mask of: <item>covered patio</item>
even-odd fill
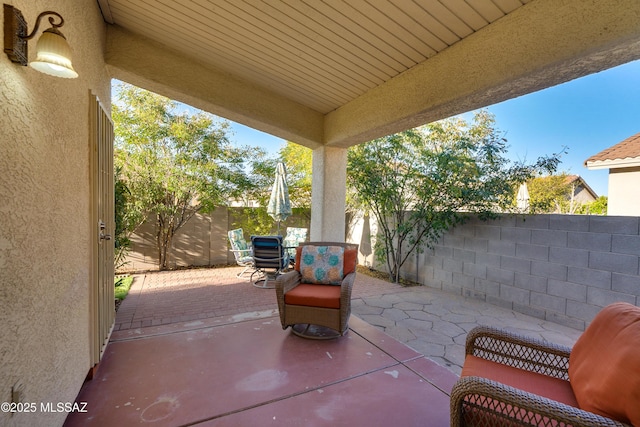
[[[85,384],[76,401],[86,404],[87,412],[69,414],[65,426],[98,426],[151,424],[160,426],[289,425],[445,426],[449,424],[449,393],[458,376],[463,358],[465,333],[477,324],[510,325],[511,330],[570,346],[579,335],[579,331],[480,302],[425,287],[404,287],[362,274],[357,275],[350,329],[346,337],[328,341],[305,340],[281,329],[274,291],[254,288],[248,281],[236,278],[237,268],[186,270],[138,275],[129,295],[120,308],[116,318],[116,326],[96,377]]]
[[[536,91],[640,58],[639,7],[633,0],[597,2],[536,0],[424,1],[391,0],[344,2],[236,2],[231,0],[137,3],[126,0],[98,0],[106,25],[105,62],[111,76],[234,121],[313,149],[311,241],[344,241],[347,147]]]
[[[71,48],[76,79],[57,79],[11,61],[7,54],[0,58],[0,130],[0,201],[0,265],[2,269],[0,329],[0,394],[2,402],[73,402],[89,372],[95,372],[108,343],[113,323],[113,239],[113,193],[106,184],[112,183],[111,79],[122,80],[212,113],[313,149],[313,186],[310,240],[344,241],[346,148],[378,137],[522,95],[640,58],[640,2],[633,0],[601,0],[354,1],[350,2],[200,0],[196,1],[62,0],[56,2],[5,0],[19,11],[31,32],[40,13],[51,8],[65,20],[61,29]],[[61,426],[68,414],[38,411],[33,413],[0,413],[0,424],[12,426]],[[370,352],[387,361],[370,367],[387,381],[388,364],[407,365],[411,358],[395,358],[393,352],[381,349]],[[355,320],[352,336],[364,346],[373,346]],[[20,44],[31,44],[27,60],[34,61],[40,30],[30,42],[14,37]],[[368,316],[394,315],[396,307],[376,307]],[[161,336],[112,344],[114,348],[151,341]],[[388,325],[384,316],[378,326],[390,333],[402,319]],[[343,378],[366,378],[363,371],[348,371]],[[218,325],[221,334],[234,326]]]

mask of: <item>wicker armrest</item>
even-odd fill
[[[595,427],[607,426],[630,427],[626,424],[552,400],[520,390],[481,377],[462,377],[453,387],[450,400],[451,426],[494,425],[552,426]]]
[[[342,315],[344,319],[345,325],[351,312],[351,299],[352,291],[355,280],[356,273],[354,272],[345,276],[341,284],[340,306],[342,311]]]
[[[285,294],[297,286],[300,282],[300,274],[297,270],[293,270],[286,273],[279,275],[276,279],[275,289],[280,318],[284,329],[285,319],[285,312],[284,308],[285,304]]]
[[[292,289],[296,287],[300,282],[301,277],[299,271],[293,270],[280,275],[276,279],[276,292],[280,297],[280,293],[284,298],[284,295]]]
[[[350,300],[353,287],[355,280],[356,273],[354,272],[345,276],[342,281],[341,286],[341,299],[347,296],[349,300]]]
[[[480,326],[470,330],[466,341],[465,354],[474,356],[521,369],[539,373],[568,381],[568,368],[571,349],[569,347],[557,345],[529,337],[486,326]]]

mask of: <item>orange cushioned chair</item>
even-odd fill
[[[627,303],[614,303],[602,309],[578,340],[572,349],[488,327],[479,327],[472,330],[467,337],[465,361],[460,379],[451,391],[451,426],[595,426],[640,426],[640,308]]]
[[[276,292],[281,322],[283,329],[291,326],[294,333],[307,338],[326,339],[344,335],[348,329],[348,321],[351,310],[351,295],[356,272],[358,245],[333,242],[312,242],[301,244],[296,250],[295,269],[278,277],[276,281]]]

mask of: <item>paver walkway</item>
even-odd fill
[[[425,287],[404,287],[358,273],[355,281],[351,313],[459,375],[464,356],[464,344],[467,332],[477,325],[497,326],[571,347],[581,331],[518,313],[498,306]],[[239,279],[235,276],[242,268],[228,267],[157,272],[137,275],[129,295],[118,310],[114,329],[116,338],[135,329],[208,319],[209,323],[227,323],[243,319],[277,316],[277,304],[274,290],[256,288],[246,279]]]

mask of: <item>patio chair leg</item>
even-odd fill
[[[241,278],[247,271],[249,267],[245,267],[243,271],[237,274],[236,277]]]
[[[237,278],[243,278],[244,274],[249,273],[253,266],[249,265],[244,268],[244,270],[236,275]],[[250,281],[252,274],[248,277],[248,281],[249,279]],[[254,272],[250,272],[252,273]]]
[[[263,276],[263,278],[253,283],[254,286],[258,288],[265,289],[274,289],[276,285],[268,285],[270,277],[268,273],[266,272],[262,272]],[[278,273],[276,272],[272,278],[274,281],[278,274]],[[264,284],[260,285],[259,285],[262,281],[263,283]]]
[[[251,273],[249,280],[252,282],[253,282],[253,278],[254,274],[259,273],[263,274],[262,273],[262,271],[258,269],[257,269]]]

